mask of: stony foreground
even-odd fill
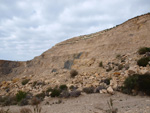
[[[79,97],[77,98],[63,99],[62,98],[60,103],[57,102],[61,100],[58,98],[50,98],[41,103],[43,112],[46,111],[46,113],[105,113],[105,111],[109,109],[107,102],[110,98],[113,99],[114,108],[116,108],[118,109],[118,113],[150,113],[150,98],[145,96],[131,96],[116,92],[116,94],[115,95],[103,94],[92,94],[86,95],[86,94]],[[32,109],[34,107],[28,106],[21,107],[15,106],[11,106],[9,107],[5,107],[5,109],[9,108],[11,110],[9,111],[14,111],[16,113],[22,108],[24,108],[28,107]],[[49,102],[49,105],[45,105],[45,104]]]

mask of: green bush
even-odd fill
[[[60,90],[55,88],[56,89],[53,89],[51,93],[51,97],[58,97],[60,95],[61,91]]]
[[[103,67],[103,63],[102,60],[99,64],[99,67]]]
[[[126,79],[124,82],[124,87],[130,89],[128,90],[136,89],[138,86],[138,79],[139,75],[137,74],[130,76],[127,78]]]
[[[83,88],[83,92],[87,93],[88,94],[94,93],[94,87],[86,87],[88,88]]]
[[[141,91],[148,95],[150,95],[150,89],[149,91],[150,85],[150,74],[146,74],[142,75],[138,74],[133,74],[135,75],[130,76],[127,78],[126,79],[124,82],[124,88],[123,86],[122,91],[126,93],[131,94],[133,89],[137,91]]]
[[[143,47],[139,49],[138,52],[140,55],[147,53],[145,52],[150,52],[150,48],[148,47]]]
[[[145,67],[149,62],[150,61],[150,57],[143,57],[137,61],[137,65]]]
[[[22,81],[22,85],[26,85],[30,80],[31,79],[26,79]]]
[[[64,85],[60,85],[59,89],[62,90],[67,90],[68,88],[65,84]]]
[[[26,97],[27,93],[22,91],[18,91],[17,95],[16,93],[16,98],[18,102],[19,102]]]
[[[48,88],[47,88],[46,92],[52,92],[53,89],[50,87]]]
[[[77,74],[78,76],[78,72],[77,71],[73,69],[73,70],[70,71],[70,75],[73,79]]]
[[[103,82],[107,85],[111,84],[110,83],[111,78],[107,78],[101,81],[102,82]]]

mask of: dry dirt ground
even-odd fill
[[[113,106],[118,109],[118,113],[150,113],[150,97],[144,96],[131,96],[116,92],[116,94],[115,95],[103,94],[84,94],[77,98],[62,99],[56,98],[49,98],[47,99],[41,104],[43,113],[45,112],[48,113],[105,113],[105,111],[109,109],[107,102],[108,101],[111,99],[109,98],[113,99]],[[8,107],[3,108],[5,109],[10,108],[10,111],[15,111],[13,112],[18,113],[21,108],[28,107],[32,109],[34,108],[30,106],[19,107],[17,106],[12,106]],[[47,101],[50,104],[46,105]],[[58,103],[61,99],[62,102]]]

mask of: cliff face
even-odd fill
[[[20,72],[24,70],[20,68],[24,65],[21,65],[24,63],[20,62],[12,61],[0,60],[0,80],[10,79],[8,78],[11,77],[15,77],[13,76],[18,75],[23,72]],[[12,76],[9,76],[10,75]]]
[[[100,61],[107,62],[114,59],[118,54],[124,55],[129,53],[130,55],[134,57],[138,48],[145,46],[150,46],[150,14],[144,14],[146,15],[139,16],[129,20],[120,25],[113,28],[102,31],[88,35],[81,36],[72,38],[55,45],[55,46],[45,52],[40,56],[34,58],[33,60],[25,62],[2,61],[0,61],[0,80],[7,78],[7,79],[11,79],[12,77],[21,76],[35,75],[40,76],[50,76],[54,72],[61,73],[65,70],[66,72],[71,69],[75,69],[79,71],[80,72],[89,72],[98,71],[98,65]]]

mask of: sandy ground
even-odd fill
[[[49,98],[47,99],[41,104],[43,113],[45,112],[48,113],[104,113],[106,112],[104,111],[109,109],[107,102],[111,97],[113,100],[114,108],[118,108],[118,113],[150,113],[150,97],[144,96],[132,96],[126,95],[118,92],[114,95],[104,94],[88,94],[90,95],[84,94],[77,98],[62,99],[56,98]],[[10,108],[10,111],[14,111],[15,113],[19,113],[19,111],[21,108],[28,107],[32,109],[34,108],[31,106],[17,107],[19,106],[12,106],[8,107],[3,108],[5,109]],[[63,101],[60,103],[56,103],[60,100]],[[46,106],[46,103],[50,103],[48,104]]]

